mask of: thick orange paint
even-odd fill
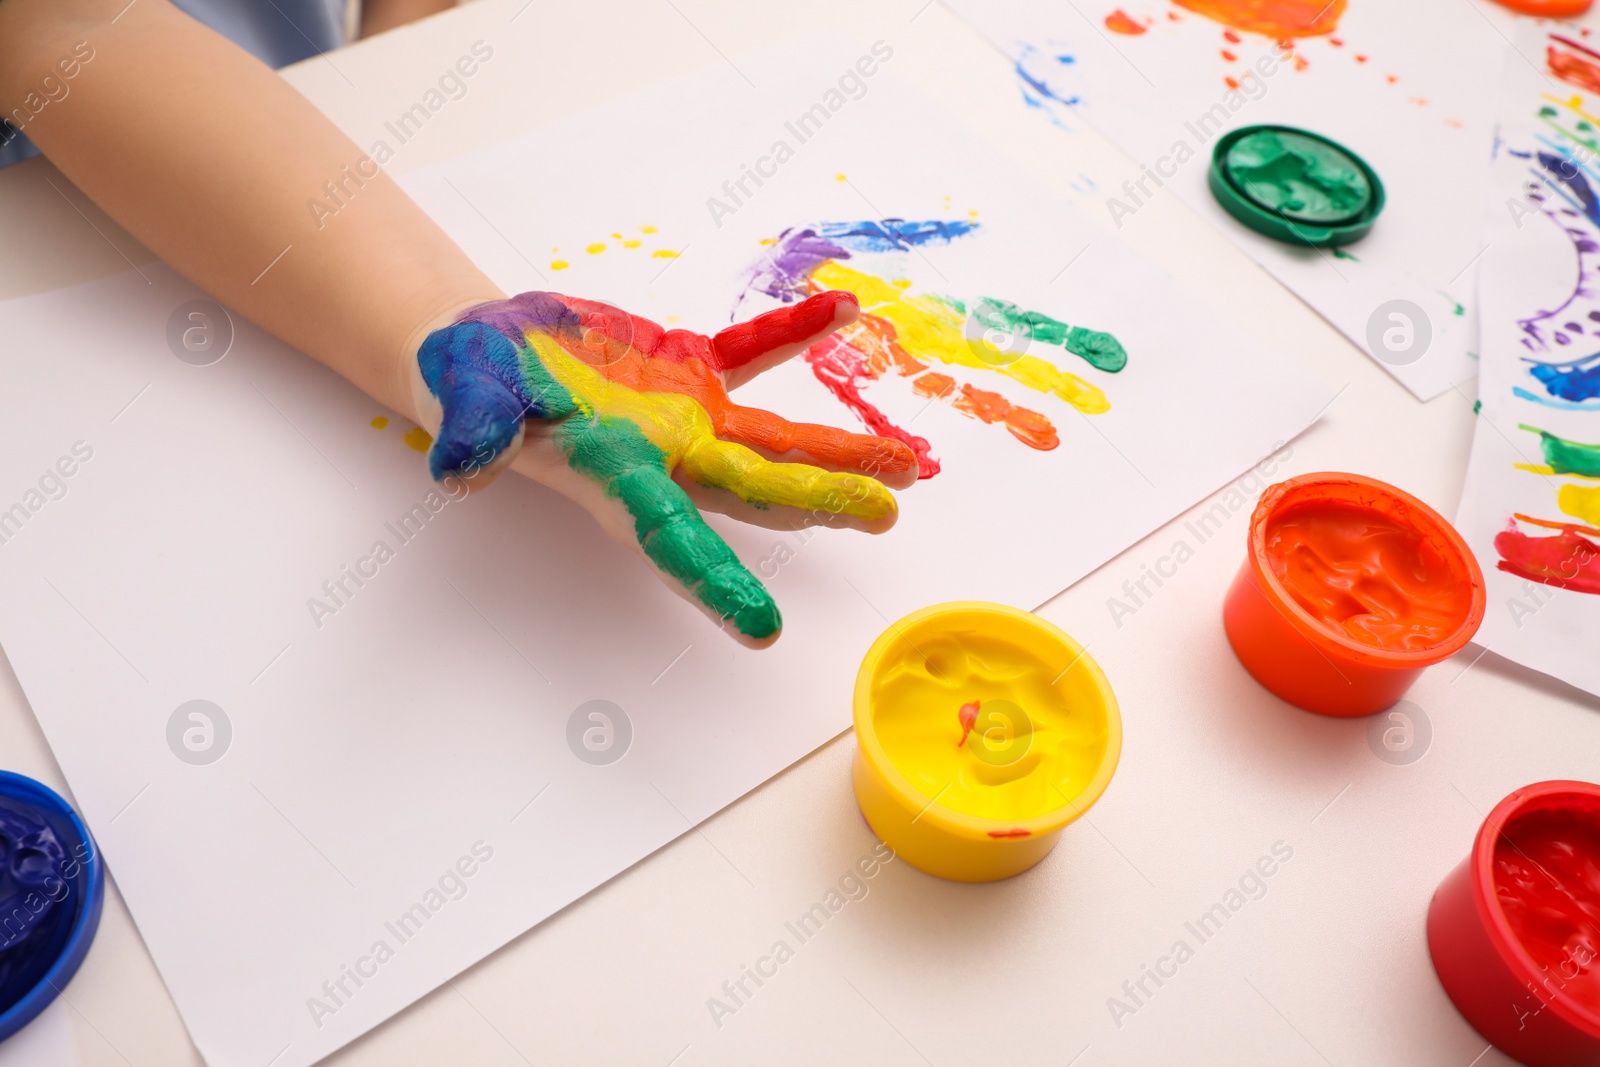
[[[1105,17],[1104,23],[1107,29],[1117,33],[1128,35],[1138,35],[1146,33],[1146,27],[1121,10],[1118,9]]]
[[[1348,0],[1196,0],[1172,0],[1178,6],[1235,29],[1280,38],[1315,36],[1332,32],[1346,9]]]
[[[1442,643],[1461,628],[1472,604],[1472,586],[1463,584],[1451,563],[1415,528],[1390,515],[1350,503],[1330,501],[1310,501],[1286,508],[1268,520],[1264,549],[1268,564],[1301,608],[1329,630],[1368,645],[1399,651],[1420,651]]]

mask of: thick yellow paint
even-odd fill
[[[597,242],[591,244],[586,247],[586,252],[590,254],[599,254],[604,252],[607,247],[605,243],[601,242]]]
[[[1082,379],[1032,355],[1022,355],[1007,363],[1001,362],[1007,357],[996,348],[993,363],[981,357],[978,349],[987,342],[969,341],[964,332],[965,319],[951,307],[932,298],[909,295],[894,283],[854,270],[830,259],[814,271],[812,278],[825,289],[843,289],[855,293],[864,311],[889,321],[895,328],[900,344],[912,358],[993,371],[1008,377],[1033,390],[1053,395],[1089,415],[1111,410],[1109,401],[1101,390]]]
[[[570,265],[567,261],[558,259],[552,261],[550,265],[551,269],[556,270],[562,270],[567,269]]]
[[[1103,707],[1082,698],[1082,681],[1058,663],[1049,663],[1025,644],[988,629],[927,634],[892,645],[878,665],[869,694],[873,728],[889,760],[919,792],[950,810],[997,821],[1022,820],[1042,815],[1072,803],[1094,779],[1106,757],[1108,729]],[[977,726],[962,745],[961,707],[975,700],[981,703]]]
[[[638,239],[629,238],[622,241],[623,247],[627,249],[635,249],[641,247],[641,241]]]
[[[375,429],[381,430],[387,427],[389,420],[386,416],[375,416],[369,423]]]
[[[676,258],[681,254],[677,251],[668,249],[658,249],[652,252],[652,258],[668,259],[672,259]]]
[[[403,436],[404,443],[419,453],[426,453],[432,444],[433,438],[426,430],[419,426],[411,429]]]
[[[692,398],[677,393],[640,391],[605,377],[595,368],[568,354],[547,334],[531,332],[524,336],[551,375],[571,394],[583,418],[620,418],[632,421],[665,456],[669,472],[679,467],[698,484],[730,491],[747,503],[793,507],[849,516],[871,522],[895,513],[897,507],[891,492],[876,480],[858,475],[830,472],[805,464],[771,462],[745,446],[719,440],[704,408]]]
[[[1558,506],[1563,513],[1577,518],[1587,525],[1600,527],[1600,486],[1586,486],[1578,484],[1563,484],[1558,491]]]

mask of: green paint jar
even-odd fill
[[[1287,126],[1257,126],[1235,129],[1217,141],[1209,173],[1209,189],[1229,214],[1255,231],[1285,243],[1327,247],[1349,244],[1368,234],[1385,205],[1385,190],[1376,172],[1359,156],[1326,137]]]

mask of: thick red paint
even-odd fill
[[[1019,828],[1004,830],[994,830],[988,831],[988,836],[992,838],[998,838],[1002,839],[1011,838],[1023,838],[1031,836],[1030,830]]]
[[[975,724],[979,713],[981,701],[974,701],[964,705],[959,709],[958,716],[962,731],[961,739],[958,743],[958,748],[963,746]]]
[[[811,297],[797,305],[772,310],[718,332],[710,341],[710,363],[717,370],[726,370],[743,366],[761,357],[788,349],[798,352],[834,329],[857,319],[859,305],[854,294],[844,291],[826,291]]]
[[[1494,882],[1497,900],[1515,936],[1551,980],[1550,984],[1593,1009],[1600,1009],[1600,812],[1589,810],[1533,810],[1514,819],[1496,843],[1494,855]]]
[[[1494,547],[1502,558],[1497,565],[1499,569],[1529,580],[1587,594],[1600,594],[1600,545],[1582,534],[1598,532],[1588,528],[1574,525],[1552,524],[1559,532],[1549,536],[1534,536],[1521,532],[1514,523],[1495,537]]]

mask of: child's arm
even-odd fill
[[[855,320],[858,307],[850,294],[828,292],[709,337],[660,327],[605,305],[544,292],[508,300],[425,214],[314,107],[262,63],[161,0],[0,0],[0,105],[73,182],[147,247],[220,301],[338,372],[386,406],[438,432],[430,457],[434,477],[480,488],[508,465],[583,504],[616,539],[634,548],[675,589],[744,642],[759,646],[776,639],[781,622],[772,597],[702,519],[696,504],[787,527],[822,524],[882,532],[895,522],[896,504],[880,480],[906,486],[918,476],[915,457],[905,443],[788,421],[730,400],[726,390]],[[330,181],[346,186],[345,207],[319,221],[307,206]]]
[[[230,308],[340,373],[390,409],[416,418],[409,371],[425,333],[466,306],[504,296],[457,247],[384,173],[366,165],[361,186],[337,215],[316,223],[306,201],[323,196],[323,183],[355,170],[364,153],[288,83],[254,57],[161,0],[0,0],[0,106],[9,117],[20,106],[23,130],[67,177],[148,248]],[[76,76],[64,79],[61,63],[76,64]],[[28,117],[32,103],[59,95]]]

